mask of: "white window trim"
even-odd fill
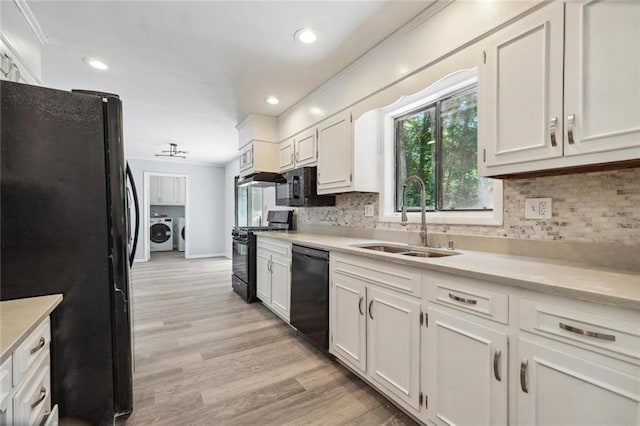
[[[379,222],[399,223],[401,219],[400,213],[395,211],[395,144],[394,119],[411,111],[418,109],[459,90],[477,83],[477,67],[472,69],[457,71],[443,78],[427,88],[415,94],[403,97],[393,104],[381,109],[380,129],[381,141],[383,148],[383,163],[382,181],[380,185],[381,191],[379,199]],[[427,222],[431,224],[448,224],[498,226],[503,225],[503,185],[501,180],[493,180],[493,210],[487,211],[447,211],[427,212]],[[407,216],[409,223],[421,223],[421,212],[408,212]]]

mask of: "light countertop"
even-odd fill
[[[62,294],[56,294],[52,295],[42,296],[0,302],[0,362],[7,358],[40,323],[45,318],[62,302],[63,298]]]
[[[376,242],[395,244],[388,241],[384,241],[319,234],[290,232],[264,232],[257,235],[290,241],[294,243],[331,251],[337,251],[441,272],[490,281],[496,283],[555,294],[561,296],[614,305],[640,310],[640,274],[628,271],[610,270],[580,264],[537,258],[455,249],[460,255],[432,258],[418,258],[364,249],[352,246]]]

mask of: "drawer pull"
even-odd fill
[[[47,395],[47,391],[45,387],[43,385],[40,390],[40,396],[35,401],[31,403],[31,407],[32,411],[34,409],[41,403],[46,399]]]
[[[501,354],[501,350],[496,350],[494,353],[493,365],[494,375],[495,379],[499,382],[501,382],[501,375],[499,369]]]
[[[449,298],[459,302],[471,305],[476,305],[477,303],[477,301],[473,299],[468,299],[457,296],[451,293],[448,294]]]
[[[520,382],[521,388],[524,393],[528,393],[528,384],[527,386],[526,376],[528,364],[528,360],[526,359],[522,359],[520,369]]]
[[[40,350],[44,347],[46,342],[44,337],[40,337],[40,338],[37,345],[31,349],[30,350],[30,355],[32,355]]]
[[[608,341],[616,341],[615,335],[608,334],[596,332],[585,330],[565,324],[560,321],[559,326],[562,329],[576,334]]]

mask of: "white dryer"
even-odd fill
[[[184,252],[185,250],[185,218],[177,218],[177,224],[175,230],[175,237],[177,240],[177,247],[179,251]]]
[[[173,218],[163,217],[161,218],[150,218],[150,251],[169,251],[173,250]]]

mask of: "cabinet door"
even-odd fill
[[[316,129],[311,130],[298,136],[295,140],[295,153],[296,167],[307,166],[317,163],[317,141],[316,137],[320,130]]]
[[[271,303],[271,256],[268,251],[257,249],[256,260],[256,293],[258,298],[264,303],[270,305]]]
[[[319,194],[326,194],[340,192],[348,190],[351,185],[352,179],[352,146],[350,113],[339,115],[321,123],[318,128],[318,158],[317,181],[317,189]]]
[[[428,327],[423,327],[425,339],[423,346],[423,380],[428,398],[427,414],[429,419],[439,425],[469,425],[473,424],[494,425],[506,425],[508,421],[508,379],[507,375],[508,359],[507,336],[503,333],[473,323],[430,307],[428,311]]]
[[[290,301],[291,279],[290,261],[285,257],[276,255],[272,255],[271,271],[271,307],[288,320],[290,316]]]
[[[159,202],[162,204],[177,204],[178,197],[177,194],[177,178],[169,176],[160,176],[159,179]]]
[[[640,148],[640,1],[603,1],[581,0],[566,2],[565,41],[565,108],[566,132],[565,155],[571,155],[628,148]],[[640,150],[636,150],[634,158],[640,157]],[[572,116],[574,123],[568,123]]]
[[[254,163],[254,147],[253,143],[246,148],[245,153],[245,162],[246,160],[245,168],[248,169],[253,167]]]
[[[480,100],[479,125],[481,140],[479,152],[479,162],[487,167],[560,157],[563,155],[562,139],[563,77],[563,2],[556,2],[509,26],[492,37],[487,41],[485,64],[480,66],[478,87]]]
[[[180,205],[185,205],[186,203],[186,178],[182,177],[178,177],[180,178],[177,178],[177,204]]]
[[[149,200],[151,205],[159,203],[159,199],[160,195],[159,190],[159,181],[160,177],[158,176],[150,176],[149,179]]]
[[[332,279],[333,283],[331,290],[331,313],[332,353],[338,358],[362,373],[366,373],[366,316],[365,312],[367,303],[366,296],[366,282],[344,276],[335,272]]]
[[[609,368],[601,364],[595,364],[587,361],[550,342],[549,348],[520,338],[518,350],[519,354],[520,383],[517,388],[517,416],[519,425],[636,425],[640,424],[640,374],[628,375]]]
[[[368,302],[367,307],[368,320],[367,329],[367,369],[369,378],[393,395],[411,406],[419,410],[420,374],[420,305],[418,301],[406,296],[397,295],[384,291],[372,286],[368,286],[367,291]]]
[[[281,172],[293,169],[295,166],[295,161],[294,138],[281,142],[279,146],[279,168]]]

